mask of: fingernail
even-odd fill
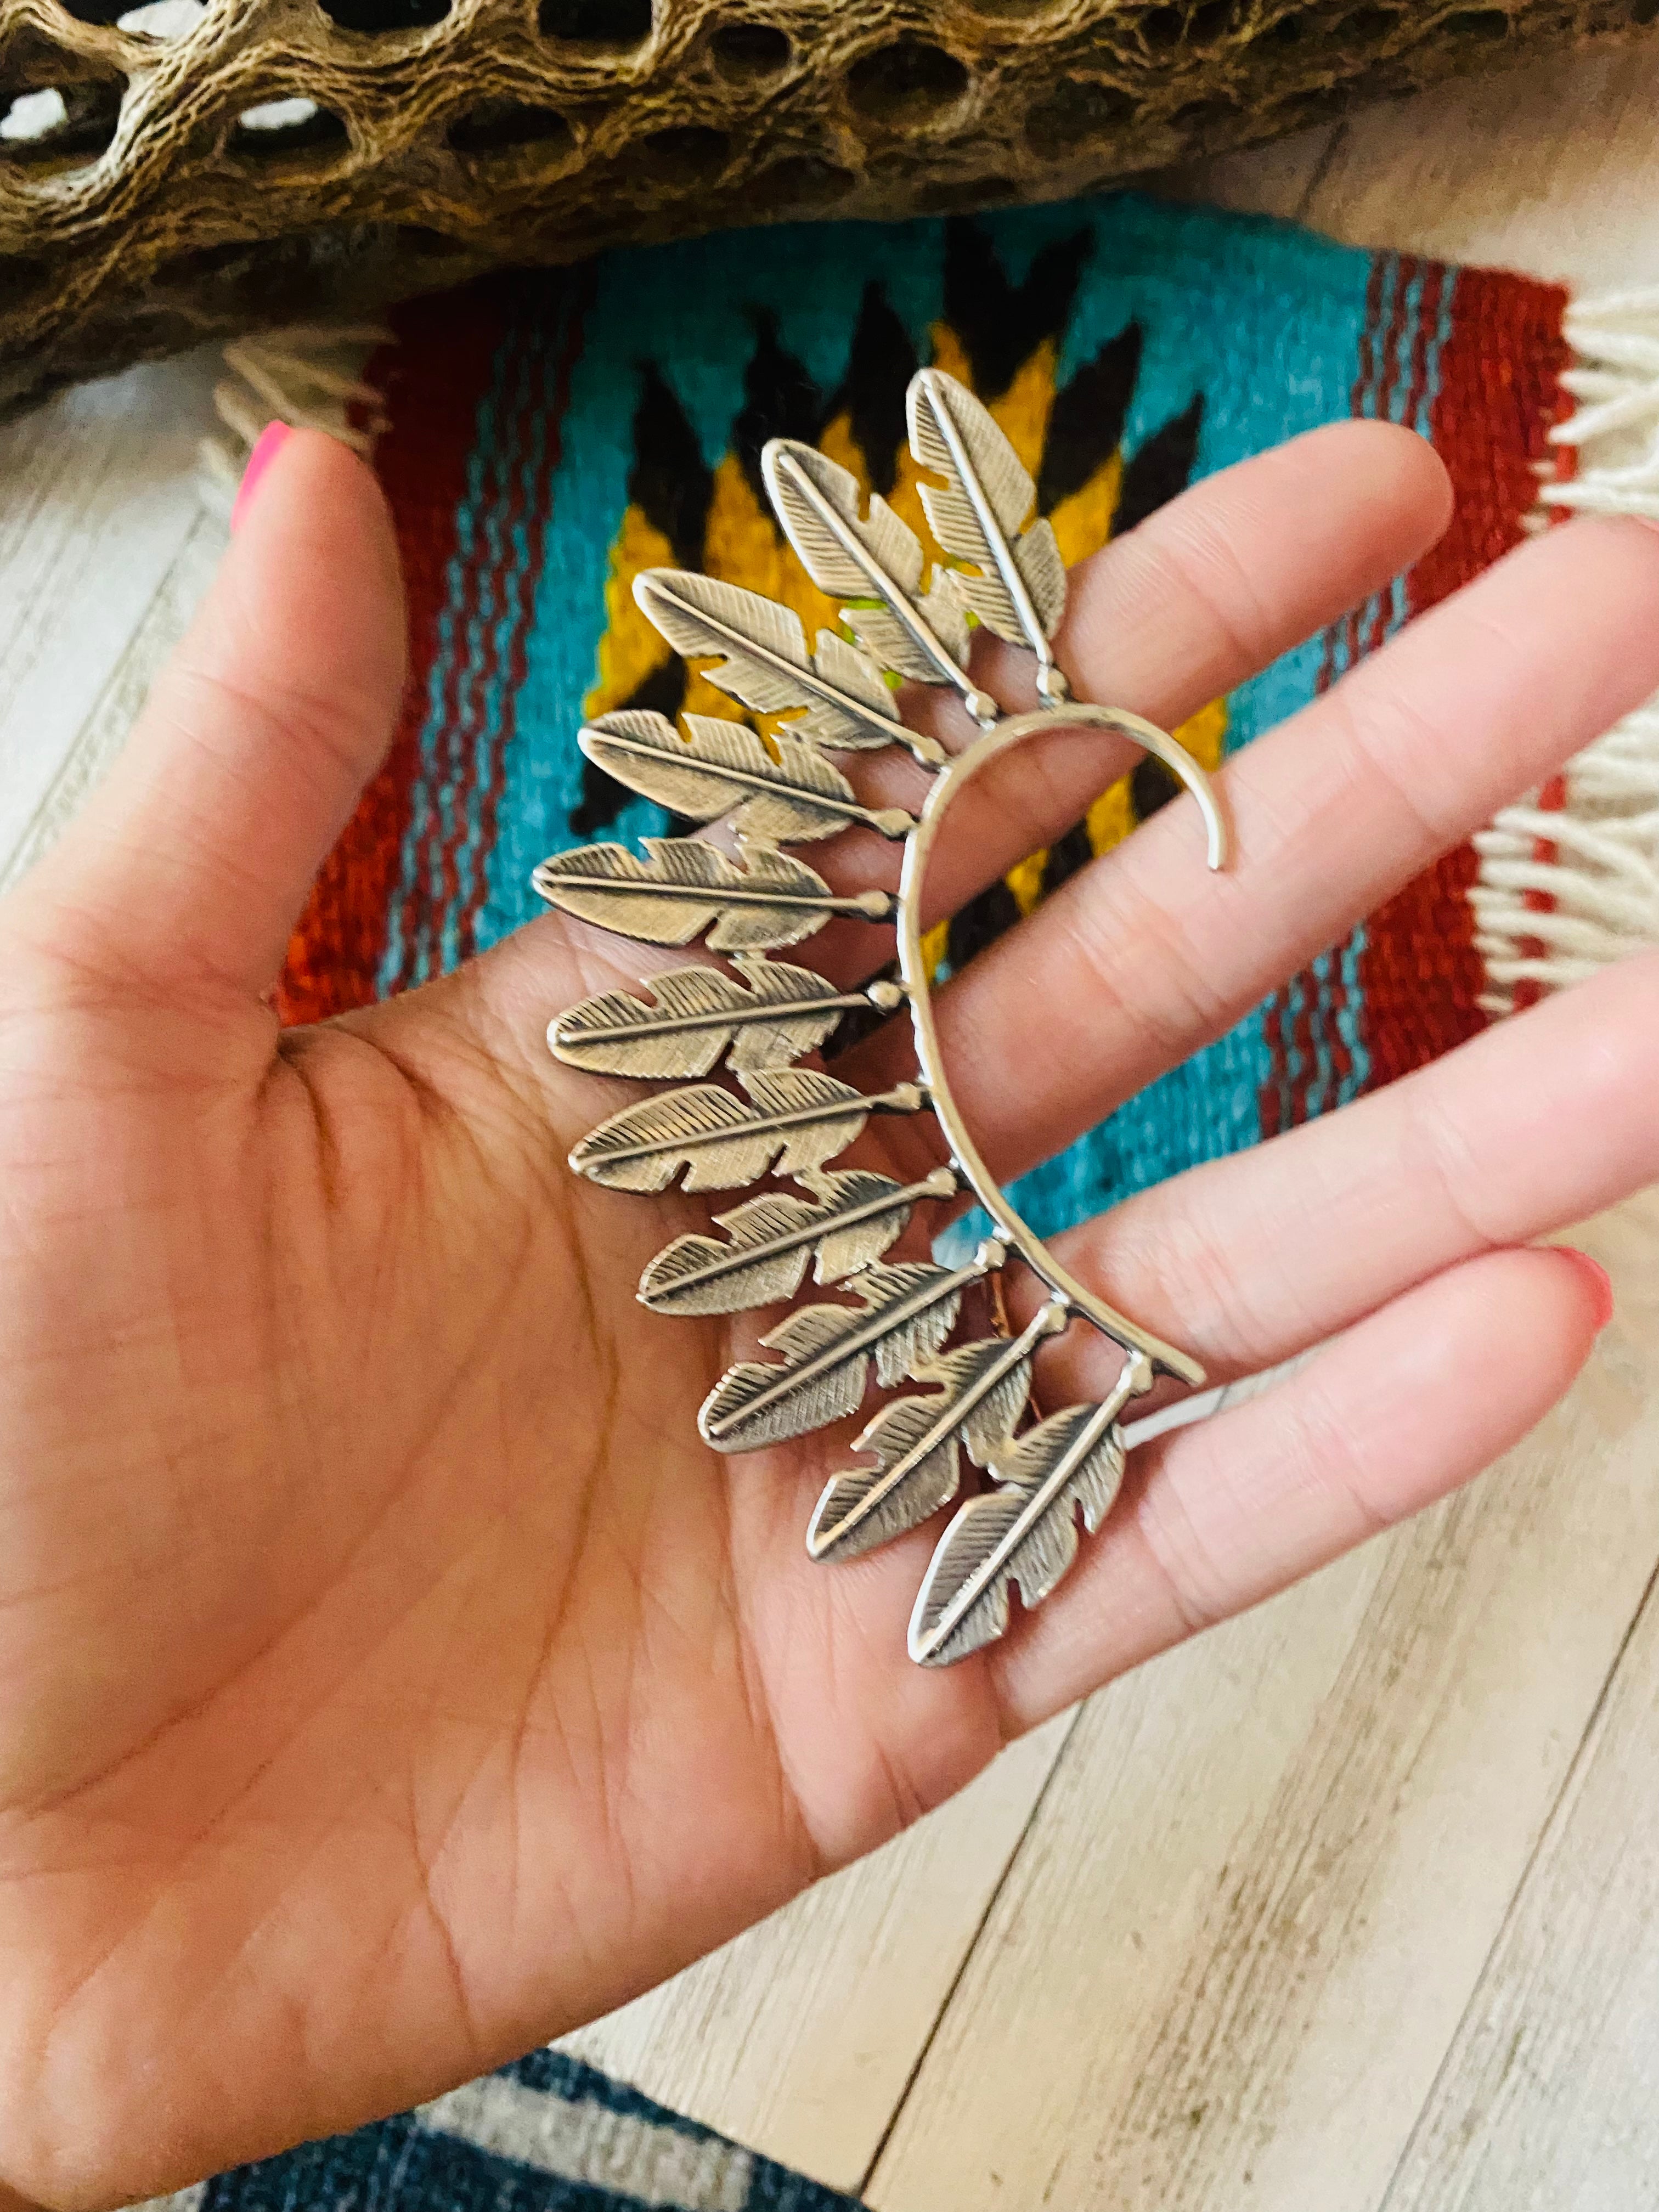
[[[1598,1330],[1605,1328],[1613,1316],[1615,1307],[1613,1286],[1607,1270],[1586,1253],[1569,1246],[1556,1247],[1581,1270],[1586,1280],[1593,1288],[1597,1313],[1596,1324]]]
[[[239,486],[230,519],[230,530],[236,530],[243,520],[261,480],[281,448],[292,434],[291,426],[280,420],[273,420],[259,436],[252,451]]]

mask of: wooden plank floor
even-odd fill
[[[1659,2122],[1646,2091],[1659,2051],[1659,1200],[1593,1224],[1583,1238],[1614,1268],[1621,1311],[1572,1400],[1477,1489],[1249,1617],[1155,1663],[1012,1751],[956,1805],[653,1994],[570,2041],[662,2098],[892,2212],[988,2212],[989,2207],[1289,2212],[1626,2212],[1659,2202]],[[211,573],[223,526],[199,513],[187,477],[195,439],[206,428],[212,364],[199,360],[111,380],[0,435],[0,881],[46,842],[112,749]],[[1659,44],[1448,90],[1163,182],[1168,191],[1291,216],[1349,240],[1517,265],[1591,290],[1659,282]]]

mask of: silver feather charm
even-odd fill
[[[840,898],[805,862],[764,847],[746,848],[740,866],[713,846],[695,838],[647,838],[643,860],[617,844],[605,844],[565,851],[539,864],[532,879],[537,894],[562,911],[642,942],[673,947],[688,944],[706,929],[710,950],[726,953],[787,947],[811,936],[836,915],[878,922],[891,917],[895,902],[879,890]]]
[[[1064,1306],[1050,1301],[1018,1338],[988,1337],[958,1346],[917,1367],[915,1380],[941,1386],[933,1395],[900,1397],[880,1410],[855,1440],[853,1449],[875,1455],[874,1468],[853,1468],[832,1477],[819,1498],[808,1531],[807,1549],[817,1559],[850,1559],[918,1526],[956,1495],[959,1479],[959,1446],[981,1468],[1011,1437],[1030,1397],[1032,1356],[1040,1340],[1065,1328],[1067,1317]]]
[[[865,1394],[872,1359],[879,1382],[890,1388],[940,1346],[954,1324],[964,1288],[1005,1257],[1001,1247],[988,1243],[971,1265],[951,1272],[929,1263],[869,1266],[847,1286],[861,1301],[858,1307],[823,1304],[799,1308],[762,1340],[763,1347],[782,1354],[780,1363],[740,1362],[730,1369],[711,1392],[698,1417],[704,1441],[725,1453],[755,1450],[820,1428],[856,1410]]]
[[[726,1054],[728,1066],[738,1072],[782,1068],[823,1043],[847,1011],[875,1006],[890,1011],[902,1000],[896,986],[880,983],[866,991],[842,992],[817,971],[741,952],[735,957],[738,976],[705,965],[672,970],[650,979],[650,1000],[621,990],[599,994],[563,1012],[549,1028],[549,1044],[564,1063],[592,1072],[643,1079],[701,1077]]]
[[[942,487],[921,483],[920,493],[933,532],[947,556],[977,570],[946,569],[941,586],[994,634],[1010,643],[1028,645],[1043,666],[1053,665],[1048,642],[1064,612],[1066,574],[1051,524],[1042,519],[1024,528],[1036,502],[1036,486],[1006,435],[981,403],[954,380],[935,370],[923,370],[913,380],[906,398],[911,447],[919,464],[946,479]]]
[[[636,577],[634,588],[636,602],[665,639],[689,660],[719,658],[705,672],[718,689],[762,714],[784,714],[804,707],[807,711],[786,724],[782,734],[837,750],[866,750],[900,741],[927,763],[945,757],[939,744],[902,724],[894,693],[873,663],[853,645],[827,629],[819,632],[814,653],[809,653],[801,622],[793,610],[733,584],[676,569],[652,569]]]
[[[792,1069],[775,1073],[749,1073],[741,1078],[749,1103],[718,1085],[689,1085],[625,1109],[593,1129],[569,1154],[570,1167],[591,1180],[611,1188],[651,1193],[665,1190],[683,1167],[686,1191],[743,1187],[770,1170],[799,1175],[823,1166],[854,1140],[873,1112],[910,1113],[921,1109],[925,1096],[915,1084],[902,1084],[885,1093],[869,1095],[817,1071]]]
[[[1117,1493],[1125,1462],[1118,1419],[1129,1398],[1151,1386],[1151,1364],[1139,1353],[1131,1356],[1111,1395],[1102,1404],[1073,1406],[1051,1416],[991,1458],[990,1473],[1000,1487],[961,1506],[939,1541],[915,1607],[908,1633],[909,1656],[921,1664],[951,1664],[1003,1635],[1008,1626],[1011,1583],[1018,1583],[1026,1607],[1046,1598],[1077,1558],[1077,1511],[1091,1534],[1099,1528]]]
[[[764,842],[808,842],[832,836],[854,823],[867,826],[890,838],[905,836],[915,826],[915,818],[902,808],[871,810],[860,804],[844,775],[813,748],[783,737],[776,740],[776,758],[756,733],[743,724],[688,713],[684,718],[690,738],[683,739],[665,717],[649,710],[624,709],[602,718],[578,732],[582,752],[618,781],[663,806],[702,823],[730,813],[739,833]]]
[[[965,672],[969,628],[959,599],[937,584],[925,597],[920,590],[926,560],[920,540],[878,495],[872,495],[866,515],[860,513],[864,496],[855,477],[815,449],[792,440],[774,440],[763,450],[763,471],[778,519],[811,578],[828,595],[842,602],[842,617],[865,651],[883,667],[910,680],[969,688]]]
[[[923,1180],[906,1186],[868,1170],[822,1170],[807,1179],[811,1198],[784,1192],[766,1193],[714,1218],[726,1241],[694,1232],[682,1236],[658,1254],[642,1275],[637,1296],[653,1311],[702,1315],[743,1310],[789,1298],[799,1289],[810,1260],[818,1284],[833,1283],[880,1258],[907,1226],[917,1202],[954,1195],[959,1182],[954,1170],[940,1167]]]
[[[562,912],[658,945],[705,945],[732,965],[689,965],[584,1000],[550,1024],[549,1046],[560,1061],[595,1074],[677,1084],[617,1110],[574,1146],[569,1166],[594,1183],[640,1193],[734,1189],[781,1177],[656,1252],[636,1294],[653,1314],[720,1317],[794,1300],[809,1274],[842,1294],[790,1310],[711,1390],[697,1418],[702,1437],[720,1453],[755,1452],[855,1414],[870,1385],[918,1384],[873,1411],[817,1502],[806,1543],[815,1559],[850,1559],[915,1528],[957,1496],[967,1462],[988,1470],[994,1488],[960,1504],[938,1546],[909,1625],[910,1656],[930,1666],[960,1660],[1006,1632],[1015,1585],[1033,1606],[1055,1586],[1115,1496],[1124,1464],[1119,1414],[1158,1371],[1200,1385],[1202,1367],[1070,1273],[1016,1209],[979,1152],[953,1092],[933,992],[937,967],[921,896],[944,818],[969,780],[1024,739],[1067,723],[1129,738],[1165,765],[1198,802],[1212,868],[1225,860],[1225,817],[1204,771],[1176,738],[1127,709],[1072,699],[1049,642],[1065,610],[1066,574],[1029,471],[987,409],[947,375],[928,368],[912,380],[906,409],[922,502],[942,562],[890,505],[825,454],[789,439],[767,444],[761,465],[778,523],[847,629],[809,635],[799,614],[732,583],[659,568],[635,579],[637,604],[672,646],[765,726],[688,714],[684,735],[661,714],[622,708],[581,730],[581,750],[625,787],[696,822],[729,816],[741,842],[738,858],[696,839],[646,838],[641,856],[612,843],[556,855],[536,872],[536,890]],[[1040,1340],[1079,1318],[1126,1351],[1123,1374],[1103,1403],[1068,1407],[1021,1434]],[[918,1076],[872,1096],[799,1059],[826,1046],[844,1014],[907,1004]],[[897,976],[850,988],[765,954],[797,945],[836,916],[895,924]],[[854,825],[903,842],[898,891],[842,892],[779,846],[830,838]],[[951,1344],[965,1288],[1012,1255],[1047,1288],[1048,1297],[1022,1334]],[[970,1265],[956,1269],[890,1257],[921,1201],[972,1195],[994,1226]],[[872,1115],[931,1114],[948,1162],[915,1180],[830,1163],[862,1137]],[[936,775],[917,811],[871,805],[833,758],[897,741]],[[1039,708],[1008,717],[966,667],[976,627],[1034,652]],[[957,751],[903,727],[893,679],[952,687],[982,734]],[[722,1066],[739,1088],[703,1079]]]

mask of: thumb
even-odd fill
[[[118,762],[71,832],[42,866],[36,884],[72,921],[76,945],[100,966],[170,994],[215,983],[258,995],[271,984],[314,875],[386,750],[405,672],[403,597],[395,544],[385,499],[369,468],[340,443],[320,434],[274,425],[257,447],[239,499],[229,550],[191,628],[161,676]]]

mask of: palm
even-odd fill
[[[1659,988],[1638,963],[1340,1118],[1143,1197],[1076,1238],[1071,1256],[1152,1327],[1187,1338],[1220,1381],[1346,1328],[1350,1334],[1278,1394],[1146,1454],[1114,1523],[1041,1614],[989,1655],[941,1674],[908,1665],[902,1632],[929,1533],[842,1570],[808,1562],[800,1534],[837,1436],[732,1463],[697,1442],[695,1411],[749,1327],[648,1316],[633,1296],[644,1261],[707,1207],[596,1191],[562,1164],[616,1088],[560,1071],[541,1042],[550,1012],[630,975],[589,932],[549,918],[454,978],[382,1009],[281,1039],[258,996],[306,878],[374,756],[398,672],[382,523],[368,484],[322,441],[301,441],[240,541],[198,653],[87,827],[12,904],[0,1017],[5,1578],[0,1599],[0,1942],[8,1954],[0,2164],[21,2185],[66,2205],[131,2197],[428,2094],[598,2011],[709,1947],[962,1784],[1009,1735],[1200,1621],[1248,1602],[1483,1465],[1565,1387],[1600,1318],[1583,1272],[1518,1245],[1655,1172],[1646,1069],[1573,1049],[1573,1036],[1659,1028],[1595,999]],[[1534,550],[1369,671],[1228,774],[1243,860],[1232,882],[1198,891],[1173,808],[1115,871],[1091,871],[946,994],[945,1026],[998,1172],[1018,1173],[1237,1012],[1430,855],[1436,833],[1383,795],[1444,749],[1414,696],[1460,662],[1460,619],[1512,632],[1522,665],[1450,683],[1451,708],[1508,744],[1462,747],[1436,818],[1449,840],[1652,687],[1656,549],[1594,527]],[[1279,457],[1188,496],[1139,586],[1168,626],[1167,672],[1091,639],[1091,604],[1133,637],[1133,563],[1102,564],[1068,647],[1090,682],[1170,721],[1382,580],[1434,531],[1441,498],[1430,462],[1396,434],[1352,430],[1346,477],[1366,507],[1283,538],[1231,611],[1199,586],[1192,549],[1344,471]],[[199,767],[201,726],[281,673],[272,720],[314,748],[256,772]],[[1064,823],[1101,773],[1099,757],[1045,766],[1027,821],[1008,817],[963,866],[988,873]],[[1596,1159],[1538,1164],[1524,1127],[1570,1111],[1607,1131]],[[1489,1164],[1453,1188],[1423,1131],[1481,1120]],[[1054,1404],[1088,1389],[1095,1352],[1071,1343],[1039,1382]],[[296,674],[261,611],[308,591]],[[1378,1439],[1370,1395],[1406,1367],[1413,1414]],[[1085,1049],[1054,1066],[1042,1042],[1069,999]],[[1285,1194],[1336,1189],[1366,1235],[1333,1238],[1329,1210]],[[1278,1243],[1244,1302],[1231,1290],[1268,1218]],[[1328,819],[1287,830],[1328,761]],[[916,1126],[875,1164],[916,1173]],[[1033,1071],[1014,1096],[989,1073],[997,1060]],[[1518,708],[1567,692],[1553,721]]]
[[[696,1439],[696,1407],[732,1350],[726,1328],[644,1317],[633,1292],[649,1252],[707,1212],[689,1200],[643,1205],[591,1190],[562,1164],[592,1112],[544,1057],[535,1018],[488,1034],[481,1006],[443,990],[269,1051],[268,1017],[247,1017],[247,1080],[155,1083],[155,1014],[110,999],[87,1008],[103,1063],[129,1072],[117,1100],[129,1173],[155,1195],[167,1233],[127,1253],[121,1199],[106,1185],[112,1103],[64,1075],[61,1014],[22,1015],[13,1045],[51,1079],[8,1116],[12,1187],[30,1189],[7,1257],[23,1306],[67,1310],[94,1293],[100,1334],[133,1351],[79,1363],[69,1461],[136,1486],[158,1461],[168,1476],[133,1498],[34,1500],[28,1538],[40,1554],[76,1546],[75,1583],[40,1589],[0,1626],[0,1667],[30,1686],[9,1746],[15,1779],[56,1804],[38,1838],[118,1827],[151,1839],[141,1875],[94,1901],[125,1992],[144,1991],[143,2037],[194,2049],[204,2100],[231,2050],[269,2033],[272,2006],[302,2008],[309,2070],[289,2132],[327,2126],[343,2069],[381,2011],[389,1957],[410,2033],[447,2052],[439,2079],[604,2008],[662,1966],[689,1958],[966,1780],[999,1741],[982,1673],[921,1677],[890,1663],[897,1585],[866,1620],[802,1554],[804,1468],[781,1453],[735,1481]],[[243,1959],[247,1923],[274,1911],[296,1929],[280,1988]],[[555,954],[538,965],[551,1006],[588,988]],[[30,1391],[13,1399],[14,1433],[38,1434],[50,1414]],[[268,1853],[273,1820],[293,1825],[294,1856]],[[103,1993],[68,2015],[93,2036]],[[170,1396],[161,1378],[189,1367],[190,1391]],[[75,1975],[80,1934],[52,1966]],[[308,1868],[303,1835],[331,1838]]]

